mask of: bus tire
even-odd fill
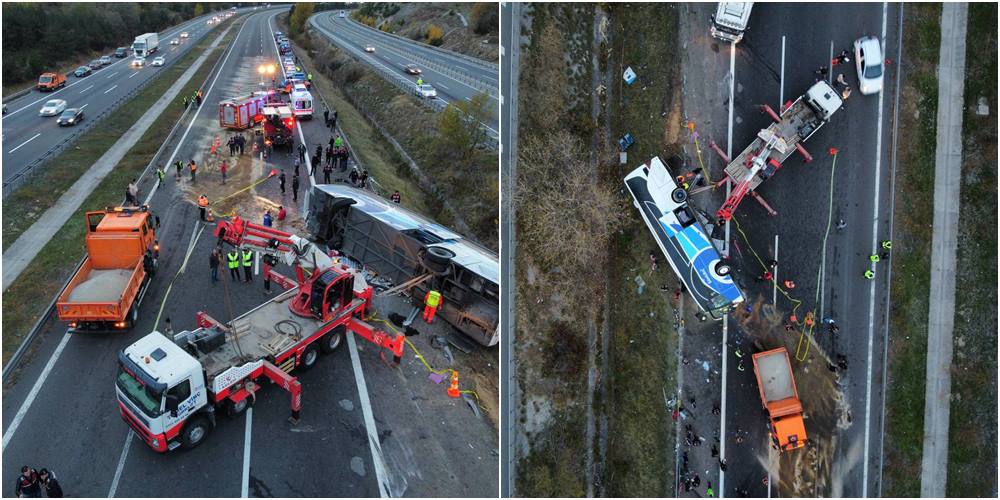
[[[208,419],[203,416],[199,415],[191,418],[182,432],[182,446],[186,449],[193,449],[205,441],[211,430],[211,425]]]
[[[715,265],[715,272],[720,276],[728,276],[731,272],[731,266],[724,261],[718,261]]]
[[[682,203],[686,201],[688,197],[688,192],[679,187],[674,189],[671,193],[671,199],[676,203]]]
[[[320,350],[325,354],[331,354],[339,347],[343,339],[345,329],[343,326],[339,326],[322,337],[320,341]]]
[[[319,355],[319,350],[315,344],[309,344],[301,354],[300,361],[298,368],[299,371],[304,372],[313,368],[317,363]]]

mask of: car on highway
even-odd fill
[[[100,59],[96,59],[89,62],[88,65],[91,69],[95,70],[99,69],[104,66]]]
[[[178,38],[174,38],[169,41],[170,45],[178,45],[180,44],[180,40]]]
[[[185,31],[180,33],[180,38],[187,38],[189,37],[189,33]]]
[[[88,66],[79,66],[74,72],[75,77],[83,77],[87,76],[91,74],[93,70]]]
[[[60,99],[53,99],[46,102],[40,110],[39,113],[40,116],[57,116],[65,110],[67,106],[67,101]]]
[[[137,68],[140,68],[145,66],[146,61],[145,57],[136,57],[130,62],[130,66]]]
[[[436,90],[432,85],[428,84],[422,84],[416,86],[416,91],[417,95],[423,98],[433,98],[437,97]]]
[[[374,53],[376,50],[374,46],[372,45],[367,45],[364,47],[364,51],[370,53]]]
[[[879,39],[875,36],[871,35],[857,39],[854,43],[854,49],[860,92],[865,95],[875,94],[881,91],[883,87],[884,62]]]
[[[165,63],[165,59],[163,56],[159,56],[155,58],[154,58],[151,64],[151,66],[163,66]]]
[[[124,58],[128,56],[128,47],[118,47],[115,52],[114,54],[116,58]]]
[[[83,120],[84,113],[83,112],[83,108],[68,108],[61,113],[57,119],[57,124],[60,126],[72,126]]]
[[[103,56],[98,60],[100,61],[102,65],[107,65],[111,64],[112,60],[113,59],[109,56]]]
[[[408,64],[404,66],[404,71],[408,74],[414,75],[418,75],[422,74],[422,70],[419,68],[414,64]]]
[[[295,64],[293,63],[285,62],[284,67],[286,73],[290,73],[295,71]]]

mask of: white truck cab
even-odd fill
[[[711,17],[712,23],[710,30],[712,36],[721,40],[737,43],[741,40],[748,25],[750,14],[753,6],[753,2],[719,2],[717,9],[716,14]]]
[[[214,425],[214,407],[208,403],[208,397],[201,363],[159,332],[153,332],[119,352],[116,390],[121,416],[148,445],[157,451],[162,452],[182,446],[190,448],[199,445]]]
[[[843,102],[839,94],[824,80],[820,80],[813,85],[806,93],[806,99],[808,103],[813,109],[824,121],[828,121],[836,111],[842,107]]]

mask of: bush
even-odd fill
[[[435,46],[441,46],[443,43],[443,38],[444,34],[441,28],[433,24],[428,26],[426,34],[426,40],[428,44]]]
[[[497,4],[493,3],[477,3],[473,6],[470,18],[471,26],[476,34],[483,35],[498,31],[499,27],[498,10]]]

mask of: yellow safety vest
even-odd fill
[[[243,266],[246,267],[252,267],[253,252],[248,250],[249,251],[244,251],[242,255],[243,257]]]
[[[435,308],[439,305],[441,300],[441,293],[435,290],[431,290],[428,294],[426,298],[426,305]]]
[[[238,253],[234,251],[227,254],[228,264],[228,269],[235,269],[239,267],[239,257]]]

